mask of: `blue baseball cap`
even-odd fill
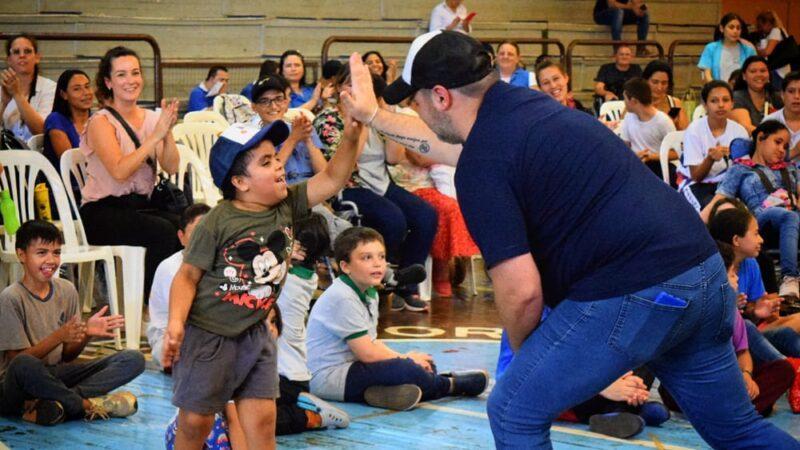
[[[233,124],[222,133],[211,149],[209,165],[214,184],[221,189],[235,159],[239,154],[257,146],[264,140],[269,140],[276,148],[288,137],[290,132],[286,123],[281,120],[276,120],[269,125],[261,128],[251,124],[241,123]]]

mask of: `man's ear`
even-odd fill
[[[434,107],[435,108],[440,111],[445,111],[451,108],[453,102],[453,98],[451,92],[446,88],[440,85],[435,85],[431,90],[431,100]]]

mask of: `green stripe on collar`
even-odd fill
[[[360,299],[364,304],[368,305],[370,299],[375,300],[379,297],[377,291],[373,286],[365,290],[367,291],[361,291],[354,281],[346,274],[339,275],[339,277],[343,282],[349,286],[356,292]]]
[[[302,279],[307,280],[311,279],[316,272],[305,267],[299,266],[293,266],[289,269],[289,273],[290,273]]]

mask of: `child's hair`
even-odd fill
[[[231,180],[235,176],[248,176],[247,167],[253,156],[254,147],[246,151],[239,153],[234,159],[228,172],[222,184],[221,189],[224,199],[229,200],[235,199],[237,191]]]
[[[46,244],[56,243],[63,246],[64,240],[62,233],[56,226],[49,222],[41,220],[30,220],[21,225],[16,234],[16,239],[15,248],[24,251],[35,241],[39,241]]]
[[[786,92],[789,86],[792,82],[800,81],[800,71],[796,70],[796,71],[791,72],[784,77],[782,87],[782,92]]]
[[[107,51],[100,61],[98,69],[98,73],[95,80],[96,86],[96,95],[100,101],[107,101],[109,102],[113,100],[113,92],[106,86],[105,81],[107,78],[111,78],[112,65],[114,60],[120,57],[129,56],[135,57],[139,63],[141,71],[141,62],[137,53],[131,49],[123,46],[117,46]]]
[[[752,132],[752,142],[750,152],[750,156],[753,156],[758,141],[762,141],[766,139],[770,136],[782,130],[788,130],[787,126],[776,120],[768,120],[759,124]]]
[[[274,303],[272,307],[272,312],[273,310],[275,314],[275,318],[276,328],[278,332],[279,337],[282,333],[283,326],[282,321],[282,315],[281,310],[278,304]]]
[[[713,40],[718,41],[724,39],[724,35],[720,28],[725,28],[727,24],[735,20],[739,22],[741,29],[741,37],[747,38],[747,33],[746,24],[744,20],[738,14],[734,13],[727,13],[720,19],[719,26],[715,28]]]
[[[703,103],[707,103],[708,97],[713,89],[719,88],[723,88],[727,90],[729,95],[732,97],[733,93],[731,87],[727,82],[719,80],[714,80],[709,82],[704,85],[701,91],[701,96]]]
[[[385,245],[382,235],[374,229],[367,227],[353,227],[344,231],[338,236],[334,242],[334,256],[337,262],[350,262],[350,255],[359,245],[375,241],[379,242],[383,245]]]
[[[719,212],[710,218],[708,226],[710,234],[715,240],[731,244],[733,243],[733,237],[737,236],[741,237],[745,236],[750,225],[750,221],[755,219],[748,210],[737,208],[731,208]]]
[[[735,258],[735,253],[732,245],[728,243],[720,241],[716,241],[716,244],[725,266],[726,271],[731,269],[734,264]]]
[[[186,208],[181,215],[179,222],[179,228],[181,231],[185,231],[187,226],[191,223],[198,217],[207,214],[211,208],[207,205],[203,203],[195,203]]]
[[[647,106],[652,105],[652,92],[648,82],[642,78],[636,77],[625,82],[623,86],[623,91],[629,98],[638,100],[642,105]]]
[[[330,253],[331,242],[327,223],[323,216],[317,213],[311,213],[310,215],[298,220],[294,223],[293,230],[295,238],[304,247],[306,254],[306,258],[298,264],[310,269],[313,269],[316,262],[320,257]]]
[[[717,213],[720,207],[726,204],[729,204],[736,208],[742,209],[746,211],[747,209],[746,207],[740,200],[733,198],[724,197],[713,204],[709,214],[709,218],[714,217]]]

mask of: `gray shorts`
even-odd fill
[[[269,332],[266,324],[262,321],[251,327],[239,336],[232,338],[221,336],[187,324],[184,339],[181,346],[179,359],[174,365],[172,374],[174,381],[172,404],[180,408],[200,414],[211,414],[222,411],[228,401],[249,398],[274,399],[279,396],[279,380],[277,368],[277,349],[275,341]]]

